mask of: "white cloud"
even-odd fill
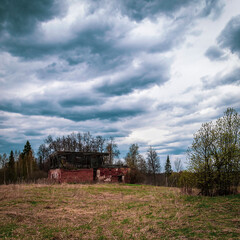
[[[144,153],[148,145],[154,145],[163,158],[169,153],[174,158],[178,156],[185,159],[184,153],[191,141],[193,133],[200,127],[202,122],[213,120],[220,116],[227,107],[236,107],[240,90],[238,86],[229,83],[223,86],[215,86],[210,89],[203,88],[203,79],[215,81],[216,76],[223,76],[239,66],[239,57],[226,49],[221,50],[229,57],[221,61],[210,61],[205,55],[206,50],[211,46],[217,45],[217,38],[231,18],[240,13],[239,2],[235,0],[227,2],[222,14],[216,21],[209,15],[200,17],[204,3],[195,8],[197,1],[170,11],[154,11],[152,18],[148,12],[143,16],[143,12],[137,17],[131,9],[125,12],[117,2],[104,1],[100,4],[93,1],[68,1],[69,7],[65,15],[57,16],[38,24],[34,32],[22,37],[10,36],[9,43],[1,39],[2,46],[0,50],[1,117],[1,137],[10,142],[22,143],[28,138],[32,139],[36,148],[49,133],[56,136],[78,131],[89,131],[95,134],[107,136],[116,136],[121,150],[125,153],[129,144],[139,142]]]

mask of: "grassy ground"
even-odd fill
[[[213,197],[185,196],[181,194],[178,189],[161,187],[134,185],[100,184],[92,185],[37,185],[16,185],[0,186],[0,239],[105,239],[240,239],[240,195],[221,197]]]

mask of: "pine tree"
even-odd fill
[[[165,166],[165,170],[166,182],[167,187],[168,185],[168,179],[172,172],[172,170],[169,156],[168,154]]]
[[[165,175],[170,176],[172,172],[170,160],[170,159],[168,154],[165,166]]]
[[[20,157],[21,157],[21,166],[22,170],[21,170],[23,179],[24,178],[28,178],[31,177],[33,170],[33,165],[35,160],[33,154],[29,141],[27,141],[25,145],[22,153]]]
[[[23,154],[24,155],[30,154],[29,153],[31,150],[31,146],[28,140],[27,141],[24,147]]]
[[[16,177],[15,168],[15,163],[13,151],[10,152],[10,153],[8,165],[8,178],[9,182],[14,182]]]

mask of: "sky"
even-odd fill
[[[98,0],[57,0],[30,0],[1,0],[0,11],[0,153],[8,153],[12,150],[22,150],[28,139],[35,151],[48,135],[55,137],[70,134],[74,132],[90,132],[93,136],[115,137],[121,153],[121,157],[125,156],[130,144],[138,143],[142,154],[146,153],[149,145],[154,147],[162,160],[169,154],[172,161],[177,158],[186,159],[186,149],[191,145],[194,133],[200,128],[202,123],[212,121],[222,116],[229,106],[240,112],[240,0],[158,0],[154,1],[140,0]]]

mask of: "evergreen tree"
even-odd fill
[[[10,152],[10,153],[8,165],[8,181],[10,182],[14,182],[16,178],[15,167],[15,163],[13,151]]]
[[[27,141],[24,147],[23,154],[24,156],[28,154],[29,154],[29,153],[32,149],[31,150],[31,146],[28,140]]]
[[[167,187],[168,185],[168,179],[170,176],[172,172],[171,164],[170,159],[168,154],[165,166],[165,170],[166,182]]]
[[[165,166],[165,175],[168,177],[171,175],[172,171],[170,159],[168,154]]]
[[[35,159],[33,155],[33,150],[32,152],[31,146],[29,142],[30,141],[27,141],[24,147],[23,151],[20,155],[19,161],[20,173],[20,177],[24,178],[25,179],[31,178],[33,175],[34,170],[38,168],[37,167]]]

